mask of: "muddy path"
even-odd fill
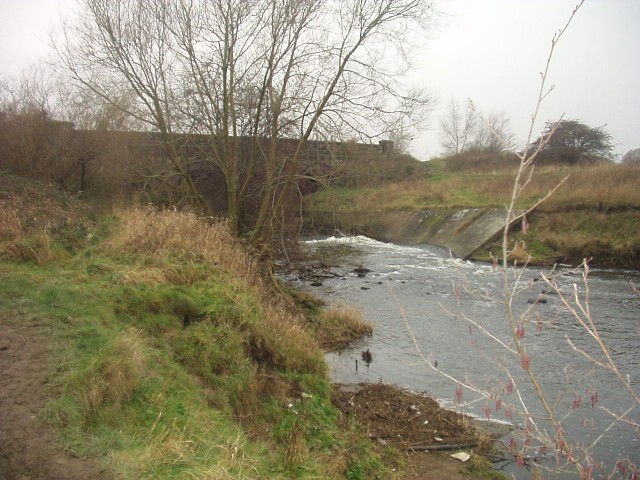
[[[38,416],[47,403],[47,374],[50,370],[53,356],[38,327],[37,320],[0,318],[0,480],[88,480],[107,479],[112,478],[95,463],[89,460],[75,457],[57,446],[55,433],[39,420]]]

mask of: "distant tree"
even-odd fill
[[[446,155],[457,155],[470,151],[486,153],[502,153],[513,147],[513,135],[510,130],[509,119],[503,114],[494,113],[486,116],[478,111],[470,101],[463,110],[453,98],[448,104],[447,111],[440,121],[441,133],[441,144]]]
[[[446,114],[440,119],[441,137],[441,144],[446,155],[456,155],[465,151],[476,129],[476,115],[470,103],[467,103],[466,107],[463,112],[456,100],[452,99],[448,105]]]
[[[486,153],[503,153],[513,148],[514,144],[513,139],[514,137],[511,131],[509,118],[502,113],[496,113],[486,116],[476,112],[478,119],[473,140],[470,146],[470,150]]]
[[[577,120],[561,120],[557,122],[547,122],[544,132],[530,147],[535,150],[540,149],[538,156],[538,162],[574,165],[581,163],[586,163],[604,161],[611,161],[613,157],[612,136],[603,127],[591,127]]]
[[[7,169],[19,174],[64,184],[73,161],[70,154],[69,143],[69,124],[55,120],[52,114],[53,93],[55,85],[45,69],[37,67],[31,67],[24,71],[20,78],[8,78],[0,81],[0,169]]]
[[[630,150],[623,155],[621,161],[622,164],[640,164],[640,148],[638,148]]]

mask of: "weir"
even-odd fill
[[[483,246],[500,236],[504,228],[506,217],[506,210],[502,208],[470,208],[468,209],[433,209],[410,212],[402,211],[359,213],[351,212],[308,212],[307,224],[316,229],[333,230],[338,229],[344,233],[365,235],[377,240],[402,244],[429,244],[447,248],[457,257],[466,258]],[[511,221],[511,225],[520,222],[524,211],[519,210],[515,212],[515,218]]]

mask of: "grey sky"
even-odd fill
[[[512,128],[519,142],[525,142],[540,84],[540,73],[544,68],[553,35],[565,24],[577,2],[573,0],[441,0],[440,9],[450,13],[447,23],[426,46],[418,67],[419,76],[438,97],[440,107],[445,107],[451,98],[463,101],[471,97],[479,110],[486,113],[503,113],[510,118]],[[591,126],[605,126],[612,136],[616,152],[623,153],[632,148],[640,147],[640,0],[587,0],[558,44],[552,60],[548,83],[556,86],[543,105],[535,132],[536,137],[547,120],[556,120],[562,115],[569,119],[579,119]],[[421,158],[427,158],[439,152],[438,118],[441,113],[436,113],[431,123],[431,130],[415,138],[412,151]]]
[[[412,83],[421,85],[436,95],[443,109],[452,98],[463,102],[469,97],[484,113],[503,113],[509,118],[518,143],[525,141],[539,86],[540,71],[544,68],[552,36],[566,21],[578,0],[439,0],[439,10],[448,14],[445,21],[417,57]],[[632,148],[640,147],[640,0],[587,0],[558,46],[551,65],[549,84],[556,87],[544,104],[534,134],[539,134],[545,120],[554,120],[563,115],[569,119],[579,119],[591,126],[605,126],[613,138],[616,152],[621,154]],[[24,67],[46,53],[48,33],[58,21],[60,5],[72,5],[74,0],[0,0],[0,77],[17,74]],[[410,151],[420,159],[427,159],[440,153],[438,125],[442,110],[437,110],[430,120],[430,128],[416,135]]]

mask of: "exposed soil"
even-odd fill
[[[471,474],[461,471],[464,465],[459,460],[451,458],[451,454],[461,452],[471,453],[475,447],[488,447],[492,438],[497,438],[505,433],[504,426],[483,422],[479,424],[472,419],[461,414],[441,408],[435,400],[394,386],[378,383],[353,386],[339,385],[334,394],[334,404],[346,415],[352,416],[364,426],[370,439],[383,448],[387,445],[395,447],[406,456],[406,473],[404,478],[408,480],[415,479],[431,480],[444,479],[459,480],[473,478]]]
[[[0,479],[7,480],[96,480],[111,477],[90,460],[75,457],[57,446],[54,432],[38,419],[38,415],[46,404],[47,376],[52,356],[33,321],[28,325],[9,324],[0,318]]]

